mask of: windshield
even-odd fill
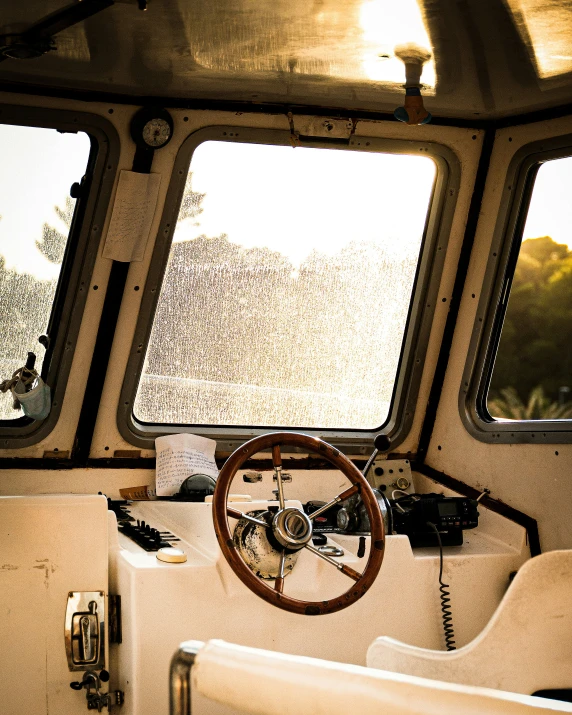
[[[343,150],[210,141],[200,144],[193,155],[134,408],[135,417],[142,422],[159,423],[371,429],[381,425],[388,417],[435,174],[435,163],[427,157]]]

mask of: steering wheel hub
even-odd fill
[[[288,507],[277,512],[272,522],[272,528],[274,536],[279,543],[289,551],[296,551],[305,547],[310,541],[312,537],[312,523],[308,516],[298,508],[292,507]]]

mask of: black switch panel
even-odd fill
[[[170,532],[166,531],[161,531],[152,527],[144,521],[137,520],[135,524],[127,520],[119,524],[119,531],[127,536],[147,552],[155,552],[162,548],[171,546],[173,542],[180,540]]]

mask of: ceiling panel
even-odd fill
[[[572,55],[567,49],[568,26],[562,23],[564,9],[572,17],[570,2],[530,0],[406,0],[198,0],[150,0],[147,12],[141,12],[134,1],[124,0],[56,36],[57,50],[32,60],[6,60],[0,64],[0,83],[15,82],[166,98],[240,101],[273,102],[389,112],[402,103],[404,68],[394,54],[395,46],[410,41],[427,48],[433,55],[422,75],[427,108],[436,116],[481,118],[515,114],[568,102],[572,81],[564,58]],[[65,3],[33,0],[18,4],[0,0],[1,32],[13,32],[28,26]],[[547,53],[564,71],[556,84],[552,74],[537,71]],[[546,52],[534,37],[551,37],[554,46]],[[542,26],[535,36],[533,25]],[[552,6],[547,14],[541,5]]]

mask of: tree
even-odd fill
[[[545,394],[542,386],[538,386],[532,390],[526,403],[522,401],[515,389],[511,387],[502,389],[497,397],[488,401],[488,410],[493,417],[499,417],[516,420],[544,420],[567,419],[572,418],[572,402],[568,401],[560,404],[549,399]]]
[[[28,351],[38,352],[38,337],[46,331],[58,279],[42,280],[31,274],[7,268],[4,259],[0,254],[0,380],[10,377],[16,369],[24,364]],[[61,264],[65,250],[75,203],[67,196],[63,208],[57,206],[53,207],[60,222],[60,228],[44,223],[41,241],[36,241],[36,247],[47,260],[55,264]],[[19,415],[12,410],[11,401],[8,396],[0,396],[0,419],[13,419]]]
[[[206,195],[192,190],[192,172],[189,172],[186,181],[178,217],[178,220],[184,220],[188,218],[194,218],[204,211],[201,206],[201,203],[205,196]]]
[[[45,257],[52,263],[61,264],[63,259],[75,206],[75,202],[68,196],[66,196],[64,209],[57,206],[54,207],[55,212],[65,230],[65,234],[55,227],[51,226],[47,223],[43,223],[42,241],[36,241],[36,246]]]
[[[508,411],[506,415],[497,412],[497,416],[509,416],[511,398],[518,398],[521,405],[531,404],[542,405],[544,412],[553,414],[555,409],[549,404],[558,404],[560,387],[572,385],[572,254],[566,245],[554,242],[550,237],[543,237],[525,240],[522,245],[512,284],[509,302],[491,382],[489,404],[494,403],[497,410],[503,404]]]

